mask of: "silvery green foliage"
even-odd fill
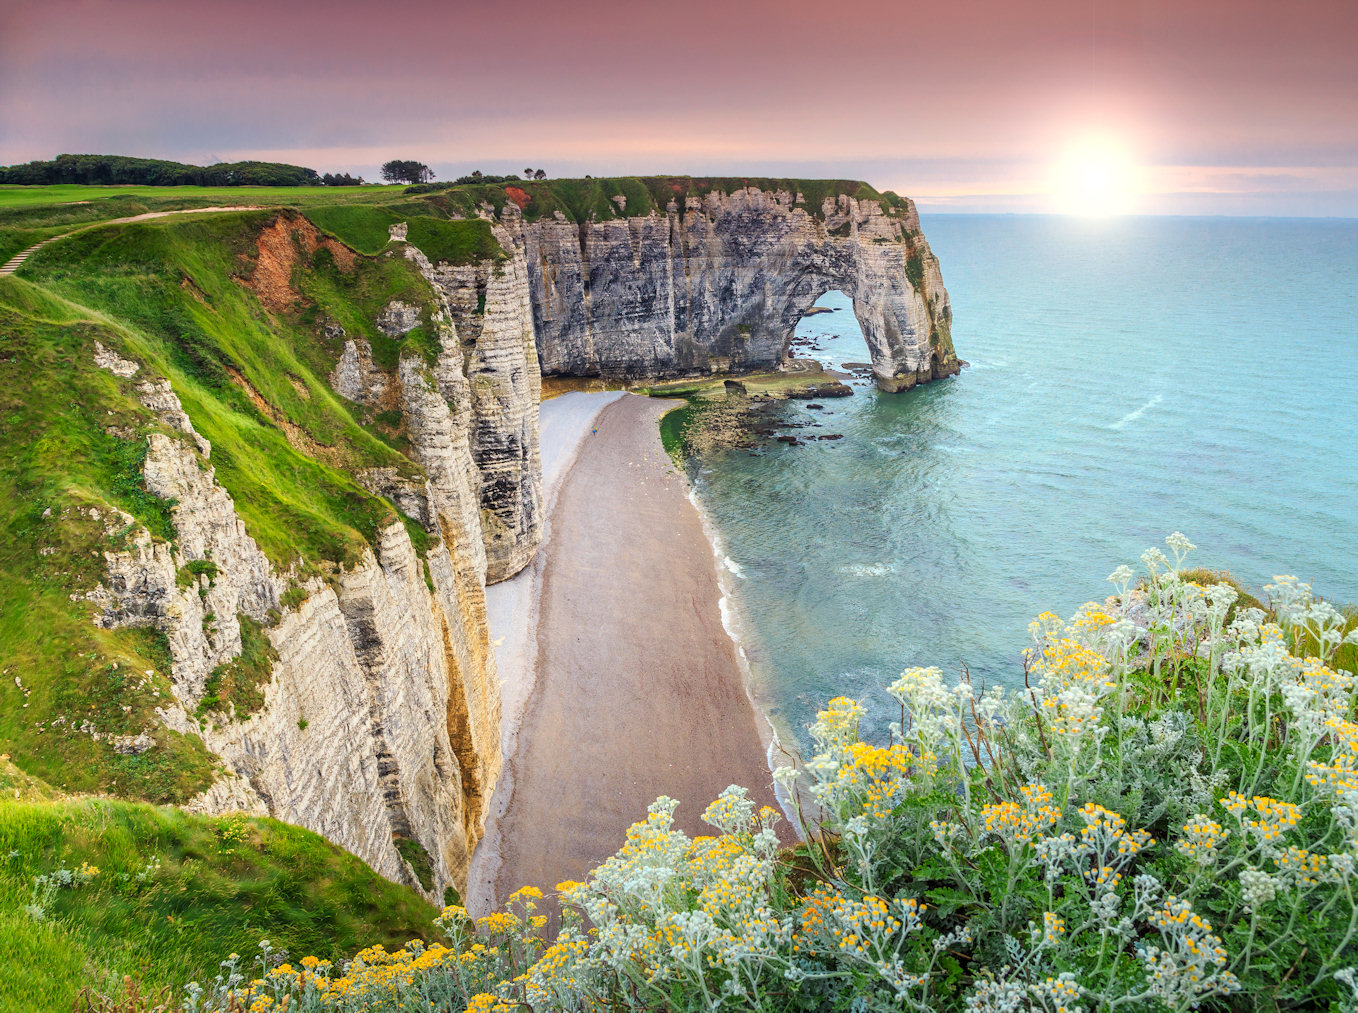
[[[1157,1010],[1230,1009],[1237,998],[1277,1008],[1358,1010],[1358,914],[1354,877],[1358,853],[1358,740],[1354,677],[1335,660],[1356,639],[1345,618],[1293,577],[1277,577],[1268,589],[1274,612],[1240,606],[1233,586],[1183,579],[1191,542],[1177,533],[1142,556],[1143,577],[1122,566],[1109,577],[1117,594],[1083,606],[1066,621],[1047,612],[1033,620],[1022,689],[983,693],[933,667],[908,668],[887,690],[904,712],[883,743],[861,740],[862,704],[842,696],[829,701],[809,730],[816,750],[802,768],[775,771],[806,841],[792,850],[780,843],[773,810],[756,811],[745,790],[731,786],[703,814],[715,835],[693,840],[673,826],[678,801],[662,797],[627,834],[625,846],[580,883],[559,884],[562,931],[549,945],[527,890],[515,895],[507,910],[476,920],[451,907],[441,921],[454,945],[360,954],[340,969],[313,966],[310,978],[261,965],[275,1001],[290,995],[290,1010],[452,1008],[477,1013],[515,1013],[525,1001],[534,1009],[802,1010],[1086,1013],[1098,1009]],[[223,1009],[222,996],[243,987],[233,963],[213,991],[192,996],[193,1013]]]

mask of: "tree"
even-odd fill
[[[547,174],[544,169],[539,168],[532,174],[532,178],[540,180],[546,178]]]
[[[381,171],[383,179],[392,182],[403,182],[414,184],[432,181],[434,174],[430,167],[423,163],[413,160],[392,160],[383,164]]]
[[[523,171],[525,179],[529,179],[534,178],[534,171],[530,168],[525,168]]]

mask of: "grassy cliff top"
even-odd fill
[[[238,951],[247,963],[257,957],[261,937],[298,958],[307,954],[334,960],[376,940],[393,949],[413,937],[436,938],[434,908],[409,889],[381,878],[359,859],[312,832],[274,820],[237,814],[215,817],[188,814],[177,809],[96,798],[53,798],[26,788],[23,801],[0,799],[0,1012],[68,1009],[83,985],[115,985],[126,974],[150,990],[211,979],[227,952]],[[16,771],[0,756],[0,785],[14,791]],[[58,876],[50,890],[35,878]]]
[[[670,201],[698,197],[712,193],[729,194],[744,188],[799,193],[809,214],[821,218],[824,199],[845,195],[858,199],[877,200],[890,210],[904,210],[908,202],[892,192],[880,192],[863,181],[826,179],[822,180],[760,177],[703,177],[679,176],[623,177],[512,181],[492,184],[432,185],[412,189],[425,190],[432,199],[441,198],[465,214],[485,202],[499,209],[512,200],[530,221],[559,212],[571,221],[602,220],[664,212]],[[614,199],[620,196],[626,199],[621,204]]]
[[[809,212],[819,218],[824,198],[842,195],[882,202],[889,211],[904,211],[907,200],[889,191],[879,192],[862,180],[670,176],[664,176],[529,180],[474,184],[427,184],[419,186],[299,187],[90,186],[70,184],[39,186],[0,185],[0,258],[6,258],[33,241],[87,224],[151,212],[231,205],[298,208],[310,213],[327,209],[380,209],[389,223],[415,215],[439,219],[474,217],[485,203],[498,210],[513,201],[530,221],[559,211],[572,221],[641,215],[664,210],[670,200],[716,193],[728,194],[746,187],[800,193]],[[16,232],[32,236],[27,242],[5,241]],[[614,201],[615,196],[625,197],[625,211]]]

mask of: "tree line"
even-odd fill
[[[290,186],[359,185],[363,179],[345,174],[319,175],[314,169],[283,163],[247,161],[200,166],[165,160],[113,155],[63,154],[54,159],[0,167],[0,183],[29,185],[58,184],[182,186]]]
[[[414,160],[392,160],[383,164],[381,171],[383,179],[389,182],[403,182],[416,185],[429,183],[434,180],[434,172],[427,164]],[[453,180],[458,184],[487,184],[536,179],[541,180],[547,177],[546,169],[524,168],[522,177],[516,174],[498,175],[486,174],[478,170]]]
[[[0,167],[0,184],[35,185],[68,184],[99,185],[186,186],[355,186],[364,184],[363,178],[345,173],[318,174],[314,169],[285,163],[246,161],[200,166],[166,160],[113,155],[61,154],[56,158]],[[396,159],[382,164],[381,175],[385,181],[424,184],[433,182],[435,174],[427,164],[414,160]],[[478,170],[454,180],[459,184],[486,184],[547,178],[546,169],[523,169],[523,176],[486,174]]]

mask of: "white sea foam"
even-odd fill
[[[781,765],[780,758],[787,756],[778,731],[757,691],[743,640],[746,634],[745,623],[739,612],[725,573],[743,578],[743,573],[724,551],[724,542],[703,505],[697,489],[690,481],[686,492],[698,515],[702,526],[718,563],[717,572],[719,593],[718,606],[723,628],[735,647],[747,697],[756,714],[762,717],[767,761],[770,771]],[[775,785],[775,798],[795,830],[798,826],[791,800]]]
[[[1163,401],[1163,395],[1156,394],[1153,398],[1136,410],[1128,414],[1110,426],[1113,429],[1122,429],[1129,423],[1139,418],[1152,408],[1159,404]]]
[[[838,572],[844,575],[865,578],[884,576],[896,572],[896,565],[888,563],[879,564],[847,564],[838,568]]]

